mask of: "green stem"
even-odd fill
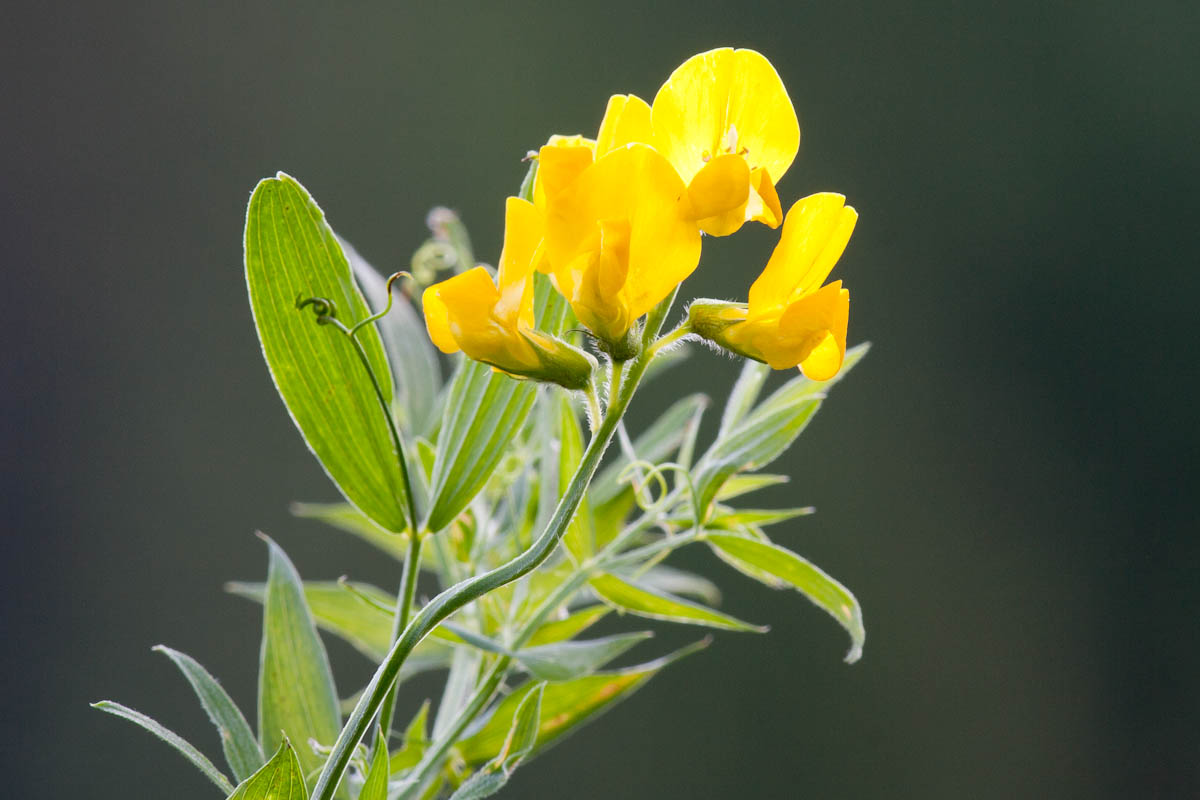
[[[331,800],[356,746],[367,731],[371,719],[383,703],[405,659],[422,639],[448,616],[485,594],[520,578],[544,562],[555,549],[583,498],[584,494],[650,360],[649,354],[643,354],[630,363],[630,379],[615,398],[588,445],[578,467],[546,528],[529,549],[507,563],[481,575],[467,579],[445,590],[428,603],[413,619],[382,662],[344,726],[322,771],[312,795],[313,800]]]
[[[422,537],[414,531],[410,536],[410,545],[399,588],[391,638],[393,642],[397,640],[407,625],[414,599],[419,570]],[[387,695],[380,712],[380,734],[375,747],[385,746],[391,731],[398,688],[394,681],[392,689]]]
[[[513,659],[506,654],[498,659],[444,735],[428,750],[410,774],[411,783],[409,789],[401,795],[401,799],[420,795],[450,749],[459,739],[464,731],[487,705],[506,676]],[[580,589],[590,575],[591,569],[585,567],[574,573],[549,595],[522,627],[508,647],[510,651],[518,651],[536,633],[548,615]]]

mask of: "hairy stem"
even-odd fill
[[[397,640],[407,625],[413,603],[419,570],[422,537],[414,531],[410,535],[410,545],[399,588],[391,638],[393,642]],[[398,687],[393,681],[392,691],[388,692],[380,712],[380,734],[375,747],[385,746],[391,731]]]

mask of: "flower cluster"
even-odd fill
[[[535,270],[546,274],[605,352],[617,362],[637,354],[638,320],[666,298],[698,267],[702,235],[727,236],[753,220],[784,231],[764,271],[749,289],[747,304],[697,299],[689,308],[687,331],[778,370],[798,366],[813,380],[828,380],[837,374],[845,354],[849,295],[839,281],[822,285],[846,246],[858,216],[841,195],[824,193],[800,199],[784,214],[775,187],[796,157],[801,136],[796,113],[778,73],[766,58],[753,50],[721,48],[694,56],[675,70],[649,104],[633,94],[611,97],[596,137],[554,136],[537,153],[537,170],[529,200],[508,198],[504,246],[495,280],[480,266],[429,287],[424,294],[425,319],[433,342],[445,353],[461,352],[511,374],[580,389],[588,381],[594,364],[589,354],[534,329],[532,280]]]

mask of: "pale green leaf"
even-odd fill
[[[206,757],[191,744],[150,717],[113,701],[101,701],[92,704],[92,707],[123,718],[138,725],[170,745],[186,758],[214,783],[226,793],[232,792],[234,788],[226,776]]]
[[[610,575],[602,575],[589,580],[589,584],[599,597],[620,612],[627,612],[643,617],[730,630],[764,632],[766,628],[749,624],[701,605]]]
[[[764,383],[772,371],[768,365],[749,359],[745,359],[742,370],[726,402],[719,429],[718,438],[728,433],[753,407],[758,398]]]
[[[236,780],[240,781],[250,776],[263,765],[265,758],[254,734],[241,711],[213,676],[190,656],[160,644],[153,649],[166,655],[178,667],[193,689],[202,706],[217,729],[227,762]]]
[[[665,593],[693,598],[709,605],[718,605],[721,601],[721,591],[713,582],[702,576],[662,564],[656,564],[638,578],[639,583]]]
[[[428,718],[430,706],[430,701],[426,699],[406,729],[403,738],[401,749],[392,754],[390,761],[390,770],[393,774],[415,767],[420,761],[429,745],[428,730]]]
[[[650,632],[620,634],[584,641],[567,641],[525,648],[514,653],[514,657],[536,678],[549,681],[562,681],[577,678],[594,672],[621,655],[640,642],[653,636]]]
[[[558,390],[543,395],[551,409],[548,418],[554,421],[555,435],[546,437],[547,448],[557,449],[555,479],[552,484],[543,479],[541,506],[547,520],[564,494],[583,456],[586,443],[583,431],[570,396],[566,391]],[[595,547],[590,506],[586,494],[563,536],[563,545],[576,564],[581,563],[595,553]],[[547,452],[543,457],[549,459],[554,457],[554,452]]]
[[[393,284],[393,305],[389,313],[376,322],[392,368],[396,393],[395,405],[401,413],[396,415],[400,425],[416,433],[426,433],[433,425],[437,409],[435,401],[442,382],[440,364],[427,332],[422,315],[400,288],[403,284]],[[387,303],[386,280],[345,239],[339,239],[354,275],[374,312],[382,311]]]
[[[245,268],[253,315],[268,368],[290,414],[322,466],[346,498],[385,529],[399,531],[406,527],[406,495],[389,426],[369,377],[351,342],[333,326],[319,324],[311,308],[297,309],[297,298],[324,297],[336,305],[336,318],[347,327],[368,316],[368,309],[352,278],[346,259],[322,212],[303,187],[286,174],[260,181],[249,203],[245,233]],[[357,334],[381,386],[386,403],[392,402],[390,372],[380,338],[371,325]]]
[[[463,358],[455,375],[445,406],[433,472],[430,507],[425,525],[426,530],[437,532],[447,527],[483,487],[503,457],[508,446],[522,426],[536,396],[536,383],[519,380],[495,371],[487,365]]]
[[[305,596],[318,627],[345,640],[374,662],[380,662],[392,645],[393,612],[384,609],[394,606],[395,598],[382,590],[369,584],[350,581],[351,591],[340,582],[312,581],[304,583]],[[407,659],[400,673],[401,680],[419,672],[447,667],[450,659],[451,647],[431,635],[420,642]],[[225,587],[228,592],[262,603],[265,592],[264,583],[230,582]]]
[[[450,796],[450,800],[481,800],[497,793],[507,784],[508,775],[502,771],[498,772],[487,769],[471,776]]]
[[[790,476],[766,473],[736,475],[729,477],[718,491],[714,499],[718,502],[723,502],[765,488],[789,482]]]
[[[547,684],[543,692],[535,752],[540,752],[566,735],[628,697],[664,667],[706,645],[704,641],[652,662],[612,672],[599,673],[570,681]],[[514,692],[501,702],[483,727],[458,745],[459,754],[467,763],[476,764],[492,759],[502,749],[518,706],[525,696]]]
[[[388,532],[379,526],[352,505],[345,503],[295,503],[290,506],[291,513],[298,517],[319,520],[339,530],[356,536],[402,562],[407,557],[408,545],[407,535]]]
[[[358,796],[358,800],[388,800],[388,785],[391,768],[386,742],[386,737],[378,729],[376,743],[369,768],[362,787]]]
[[[272,759],[257,772],[240,784],[227,800],[307,800],[308,796],[303,770],[295,749],[285,737]]]
[[[757,568],[772,574],[801,592],[840,623],[851,636],[852,646],[845,659],[850,664],[861,658],[865,634],[861,609],[855,597],[847,588],[805,559],[777,545],[755,539],[729,534],[710,534],[707,538],[711,545]]]
[[[311,738],[324,745],[332,744],[340,731],[341,721],[338,699],[326,651],[317,633],[299,575],[281,548],[268,538],[270,559],[264,604],[264,628],[260,658],[258,728],[264,750],[273,750],[283,742],[285,734],[290,740],[307,743]],[[297,753],[305,773],[322,765],[322,758],[305,747]]]
[[[537,740],[541,715],[542,701],[546,684],[540,682],[526,692],[517,709],[505,744],[497,758],[505,772],[511,772],[533,749]]]
[[[543,624],[529,640],[528,645],[533,647],[571,639],[607,615],[611,610],[605,605],[595,605],[572,613],[563,619],[553,621]]]

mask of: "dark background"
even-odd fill
[[[282,169],[302,180],[337,229],[383,269],[401,268],[424,236],[423,213],[436,202],[460,209],[485,260],[497,257],[504,199],[524,174],[519,158],[553,132],[593,134],[610,93],[634,91],[646,98],[687,55],[719,45],[753,46],[771,58],[789,88],[804,130],[800,156],[780,187],[785,203],[817,189],[845,192],[862,220],[838,272],[854,294],[850,339],[876,344],[781,465],[795,480],[763,501],[820,507],[775,535],[846,582],[863,602],[869,634],[863,662],[845,667],[843,632],[798,596],[768,592],[698,551],[679,561],[720,579],[730,612],[774,628],[767,637],[721,635],[708,651],[671,668],[628,703],[518,773],[508,797],[1189,797],[1200,791],[1200,721],[1195,458],[1198,125],[1200,15],[1194,2],[1162,3],[716,3],[684,2],[574,4],[46,4],[7,7],[0,40],[0,222],[4,233],[0,581],[0,749],[5,797],[216,797],[213,788],[181,758],[137,728],[86,707],[110,697],[152,714],[220,758],[215,736],[179,674],[149,647],[163,641],[201,659],[253,715],[260,609],[221,592],[223,580],[260,578],[267,559],[254,528],[274,534],[309,578],[352,574],[390,587],[396,570],[365,549],[288,515],[288,502],[336,497],[284,412],[259,355],[240,270],[243,209],[256,180]],[[760,226],[708,245],[685,296],[743,296],[776,239]],[[737,366],[703,351],[637,405],[643,421],[681,391],[725,392]],[[330,645],[344,692],[371,670],[345,647]]]

